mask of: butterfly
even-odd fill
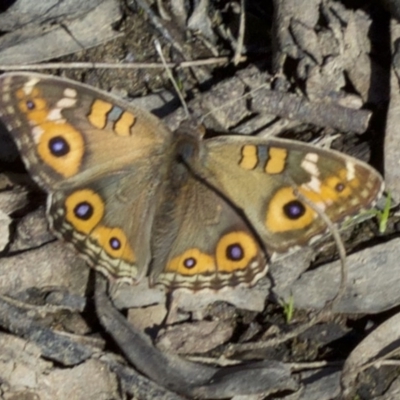
[[[0,76],[0,117],[15,140],[27,169],[39,186],[48,193],[47,214],[50,225],[57,236],[72,244],[90,265],[110,278],[133,283],[148,275],[153,284],[161,283],[170,289],[183,287],[193,290],[208,288],[215,290],[244,284],[252,285],[267,273],[269,258],[309,244],[325,233],[326,226],[316,209],[326,214],[332,222],[338,223],[373,206],[383,190],[383,180],[379,173],[365,163],[338,152],[295,141],[235,135],[205,139],[187,127],[172,132],[157,117],[110,94],[70,80],[35,73],[8,73]]]

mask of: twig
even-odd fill
[[[304,98],[293,94],[265,89],[257,91],[254,97],[252,97],[252,110],[256,112],[273,114],[282,117],[306,123],[311,123],[318,126],[329,127],[346,132],[364,133],[368,127],[372,113],[367,110],[360,110],[344,107],[334,103],[324,102],[311,102]]]
[[[1,328],[33,342],[39,347],[42,355],[63,365],[70,366],[79,364],[93,355],[97,351],[90,346],[71,340],[71,338],[50,329],[31,318],[26,310],[17,306],[14,301],[5,296],[0,295],[0,324]]]
[[[313,362],[306,362],[294,363],[290,363],[291,369],[294,372],[317,369],[326,368],[340,368],[344,365],[344,361],[315,361]]]
[[[174,39],[164,25],[163,21],[157,16],[149,5],[146,0],[137,0],[137,2],[142,9],[146,12],[150,20],[153,25],[160,33],[178,52],[183,55],[183,49],[181,45]]]
[[[240,22],[238,36],[237,44],[233,61],[235,65],[239,65],[243,47],[245,32],[245,0],[241,0],[241,5]]]
[[[92,62],[54,62],[52,63],[30,64],[20,65],[22,64],[12,64],[6,65],[0,64],[0,70],[6,71],[9,70],[32,70],[55,69],[102,69],[166,69],[162,63],[114,63]],[[178,63],[167,63],[168,66],[172,68],[189,68],[199,66],[214,64],[223,64],[232,62],[230,57],[213,57],[202,60],[191,60]],[[240,60],[244,62],[247,58],[243,55]]]
[[[259,350],[277,346],[287,341],[299,336],[299,335],[323,320],[323,319],[332,313],[323,313],[319,313],[308,321],[297,327],[292,331],[277,337],[266,340],[262,337],[261,341],[255,342],[235,344],[230,344],[224,354],[225,357],[230,358],[234,357],[235,353],[239,352],[255,350]]]
[[[174,78],[170,68],[168,66],[162,51],[160,43],[156,38],[155,42],[155,46],[164,66],[170,81],[171,81],[183,107],[187,118],[189,118],[190,114],[188,109],[187,104]]]

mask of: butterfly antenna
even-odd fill
[[[161,59],[163,65],[167,73],[169,79],[173,85],[176,92],[184,109],[186,115],[189,120],[190,118],[190,114],[185,100],[179,87],[178,86],[176,81],[169,66],[168,66],[162,51],[160,43],[156,38],[155,42],[155,47]]]
[[[319,207],[300,192],[295,184],[291,183],[296,197],[316,212],[318,215],[324,222],[332,235],[338,250],[341,266],[341,277],[339,289],[335,296],[327,302],[321,311],[322,314],[326,310],[332,310],[335,305],[342,299],[345,293],[347,285],[348,275],[348,270],[346,260],[346,250],[338,229],[333,223],[325,212],[319,208]]]

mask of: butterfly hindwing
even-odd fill
[[[156,219],[155,229],[153,233],[153,251],[154,263],[152,267],[153,281],[162,283],[170,288],[184,287],[194,290],[207,288],[218,290],[228,286],[236,286],[240,284],[252,285],[267,272],[267,262],[265,258],[265,253],[257,237],[247,222],[231,204],[212,189],[204,183],[189,175],[173,200],[169,195],[169,204],[160,210],[160,214]]]

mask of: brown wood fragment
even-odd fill
[[[20,308],[11,301],[4,297],[0,297],[0,325],[13,333],[26,339],[33,341],[40,349],[42,355],[48,358],[67,366],[78,364],[90,357],[94,351],[93,349],[80,343],[76,342],[41,325],[28,316],[26,310]]]
[[[44,0],[36,2],[32,2],[31,0],[17,0],[4,12],[0,14],[0,25],[2,31],[12,31],[32,23],[38,24],[52,20],[68,18],[70,20],[89,12],[99,6],[99,4],[103,2],[103,0],[87,0],[83,2],[79,0],[66,0],[62,1],[56,0]]]
[[[384,160],[385,176],[386,184],[391,193],[391,195],[397,204],[400,200],[400,131],[399,133],[400,118],[400,46],[394,44],[400,40],[400,23],[393,19],[391,23],[392,41],[392,46],[394,58],[393,66],[391,70],[390,81],[390,89],[391,93],[386,126],[384,149],[385,156]]]
[[[95,296],[97,314],[103,326],[114,339],[124,353],[126,357],[135,367],[160,385],[191,398],[201,398],[205,399],[218,398],[228,398],[238,394],[274,393],[280,390],[287,390],[292,391],[297,389],[297,383],[292,379],[289,367],[284,363],[272,361],[266,361],[250,363],[233,367],[222,368],[191,362],[172,354],[164,354],[153,346],[148,336],[129,324],[125,318],[115,309],[106,294],[107,287],[105,279],[97,272]]]
[[[369,110],[359,110],[343,107],[333,103],[315,102],[310,102],[305,99],[295,95],[281,92],[264,89],[261,89],[254,94],[252,102],[252,109],[255,111],[274,114],[281,117],[312,124],[323,127],[330,127],[345,132],[364,133],[368,127],[368,124],[372,114]]]
[[[118,3],[114,0],[107,0],[102,2],[88,13],[71,20],[65,20],[61,23],[49,22],[45,25],[37,24],[30,24],[13,32],[6,34],[0,38],[0,59],[2,64],[22,64],[39,62],[69,54],[88,48],[90,48],[115,38],[120,35],[112,29],[112,24],[121,18],[121,12]]]
[[[162,351],[168,352],[171,351],[180,354],[198,354],[207,352],[220,345],[228,341],[233,334],[234,326],[230,321],[218,320],[209,321],[204,320],[194,322],[179,324],[168,328],[157,337],[157,347]]]

